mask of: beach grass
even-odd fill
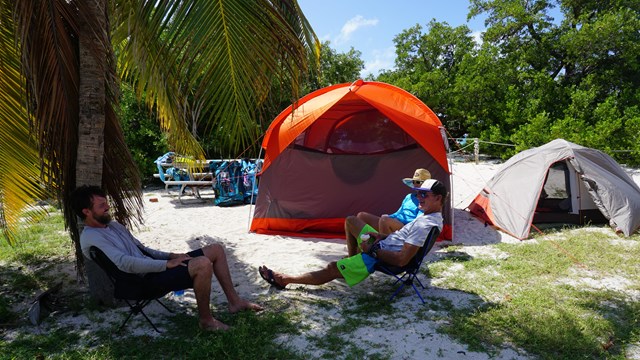
[[[233,328],[228,333],[204,333],[197,328],[192,311],[155,318],[166,331],[160,336],[138,335],[131,329],[114,335],[119,323],[94,330],[88,326],[75,327],[66,323],[56,324],[53,316],[44,320],[47,331],[37,331],[28,321],[20,304],[28,303],[40,290],[49,288],[62,279],[69,283],[75,282],[73,249],[58,211],[39,222],[27,227],[19,235],[19,245],[11,248],[2,240],[0,249],[0,359],[117,359],[121,358],[160,359],[189,358],[268,359],[338,358],[343,359],[388,359],[394,356],[376,339],[361,341],[360,335],[373,328],[383,329],[394,319],[402,318],[409,322],[434,322],[438,335],[448,336],[473,351],[495,356],[501,349],[510,348],[527,357],[546,359],[625,359],[629,346],[640,343],[640,264],[640,235],[621,239],[602,229],[555,229],[521,243],[499,243],[483,246],[483,251],[465,245],[439,246],[422,270],[428,282],[423,294],[427,303],[401,310],[386,297],[393,290],[388,278],[373,279],[379,286],[379,292],[360,292],[353,296],[335,301],[312,300],[304,290],[292,291],[299,300],[288,298],[285,304],[277,304],[279,296],[275,294],[266,312],[231,314],[223,312],[214,314]],[[90,321],[108,323],[104,310],[92,303],[85,290],[63,289],[59,312],[87,317]],[[326,329],[320,332],[306,324],[304,320],[328,309],[333,312],[331,319],[321,319]],[[288,344],[287,339],[303,335],[310,346],[308,352],[296,350]],[[412,354],[418,357],[438,358],[443,356],[443,349],[431,349],[425,354]],[[465,301],[453,301],[446,294],[460,295]],[[407,288],[405,296],[417,297]]]
[[[448,247],[438,261],[429,266],[430,275],[440,286],[477,295],[479,302],[472,307],[455,308],[450,312],[451,321],[439,330],[469,345],[471,349],[490,352],[494,348],[508,344],[544,359],[605,358],[625,358],[625,347],[640,342],[640,304],[637,300],[640,289],[640,266],[637,260],[640,255],[640,245],[638,234],[627,240],[588,230],[564,230],[515,244],[500,243],[495,245],[496,254],[474,257],[467,254],[461,256],[459,247]]]

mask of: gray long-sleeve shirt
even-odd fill
[[[108,258],[121,270],[128,273],[143,274],[154,272],[160,272],[166,270],[166,266],[170,253],[149,248],[143,245],[139,240],[134,237],[128,229],[116,221],[111,221],[106,228],[98,228],[86,226],[80,236],[80,243],[83,254],[89,259],[89,250],[91,246],[95,246],[105,253]],[[145,255],[141,249],[148,253],[151,257]]]

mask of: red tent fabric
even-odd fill
[[[400,179],[412,176],[416,168],[426,168],[450,189],[450,175],[446,155],[446,144],[442,124],[436,115],[421,101],[404,90],[388,84],[358,80],[352,84],[347,83],[327,87],[306,95],[275,118],[267,131],[262,144],[265,152],[264,162],[260,176],[259,191],[250,230],[260,233],[335,238],[344,236],[344,217],[363,211],[378,214],[394,213],[410,190]],[[451,240],[451,203],[445,209],[445,228],[440,237]]]

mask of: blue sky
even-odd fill
[[[469,0],[449,0],[445,1],[421,0],[297,0],[300,6],[321,41],[330,41],[332,48],[341,53],[349,51],[351,47],[362,52],[361,58],[365,63],[365,68],[361,74],[363,78],[370,73],[377,75],[381,69],[393,69],[395,57],[393,38],[404,30],[418,24],[424,26],[429,23],[431,19],[442,22],[446,22],[452,26],[467,25],[474,33],[478,34],[484,30],[484,17],[478,17],[467,22]]]

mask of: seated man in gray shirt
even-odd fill
[[[248,301],[240,297],[233,286],[224,249],[220,244],[213,244],[186,254],[168,253],[146,247],[121,224],[111,219],[109,203],[103,190],[94,186],[80,186],[71,195],[72,208],[86,225],[80,236],[80,243],[84,255],[88,258],[91,245],[97,247],[121,270],[128,273],[138,274],[159,287],[169,291],[190,288],[194,289],[198,310],[200,327],[205,330],[227,330],[228,326],[213,317],[210,310],[210,297],[212,276],[215,275],[226,295],[231,313],[247,310],[259,311],[263,309],[260,305]]]

